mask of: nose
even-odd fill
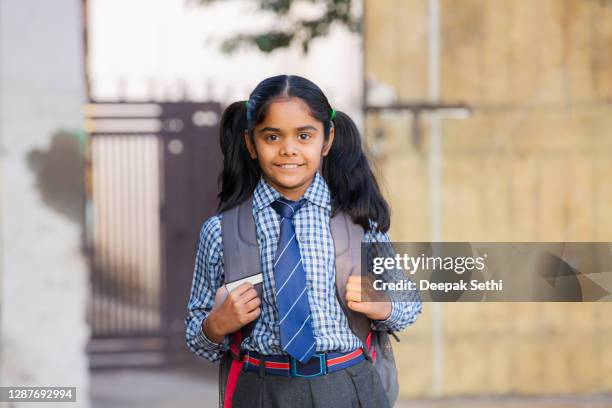
[[[285,156],[295,156],[297,153],[297,144],[291,139],[293,138],[285,138],[282,143],[281,147],[280,148],[280,155]]]

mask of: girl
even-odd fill
[[[254,324],[249,336],[241,344],[241,357],[248,363],[239,375],[231,403],[233,407],[271,406],[276,407],[386,407],[389,403],[378,375],[369,359],[363,357],[361,340],[351,331],[347,318],[336,295],[334,243],[331,236],[330,218],[341,210],[365,230],[363,242],[388,242],[389,210],[362,150],[360,136],[354,123],[346,114],[334,110],[319,87],[307,79],[297,76],[280,75],[263,80],[254,90],[247,101],[233,103],[225,110],[221,122],[221,146],[224,157],[218,213],[202,225],[186,322],[186,340],[191,351],[211,361],[217,361],[229,349],[230,335],[248,324]],[[224,258],[221,226],[223,213],[241,204],[251,197],[253,217],[260,254],[263,277],[263,294],[259,296],[252,283],[245,282],[228,293],[224,286]],[[370,318],[373,329],[399,331],[413,323],[421,309],[420,303],[384,302],[361,302],[360,276],[351,276],[346,286],[347,307]]]

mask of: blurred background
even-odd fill
[[[205,407],[217,405],[217,367],[186,352],[184,322],[199,229],[203,221],[214,213],[221,160],[218,144],[218,122],[225,105],[247,97],[260,80],[278,74],[301,74],[321,86],[333,107],[349,114],[360,128],[392,208],[391,238],[396,241],[612,241],[612,0],[231,0],[0,0],[0,386],[77,386],[77,407]],[[595,303],[425,303],[421,317],[393,343],[400,376],[400,407],[513,406],[562,407],[612,406],[612,306],[604,301]]]

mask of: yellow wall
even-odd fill
[[[441,0],[441,103],[465,103],[474,110],[468,119],[442,118],[442,241],[612,241],[612,49],[612,2],[593,0]],[[554,394],[612,392],[612,304],[608,303],[466,303],[441,305],[442,345],[434,351],[432,304],[426,304],[420,320],[402,334],[402,342],[394,345],[399,365],[402,397],[489,394]],[[428,99],[427,0],[367,0],[365,20],[365,76],[372,89],[389,86],[399,102],[412,103]],[[412,116],[408,113],[370,114],[366,118],[366,142],[378,152],[375,156],[393,212],[391,236],[396,241],[429,240],[431,219],[428,153],[428,118],[421,119],[424,136],[420,148],[411,139]],[[441,372],[437,373],[433,364],[434,355],[442,356]],[[373,136],[382,132],[382,140]]]

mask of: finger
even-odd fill
[[[253,288],[252,288],[243,293],[240,297],[238,301],[240,303],[246,303],[257,297],[258,297],[257,290]]]
[[[346,292],[346,298],[347,302],[352,301],[360,302],[361,300],[361,293],[359,292],[349,291],[351,292]]]
[[[367,304],[359,302],[352,301],[348,301],[347,305],[351,310],[362,313],[365,313],[369,311]]]
[[[361,291],[362,286],[361,285],[361,284],[352,283],[348,283],[346,287],[346,290],[349,291]]]
[[[259,308],[257,308],[250,312],[246,315],[249,322],[254,320],[259,317],[259,316],[261,313],[261,308],[257,307]]]
[[[253,288],[253,284],[249,282],[244,282],[229,293],[236,298],[240,297],[242,294],[252,288]]]
[[[259,297],[256,297],[251,300],[245,303],[245,309],[248,311],[246,312],[250,312],[261,305],[261,301]]]

